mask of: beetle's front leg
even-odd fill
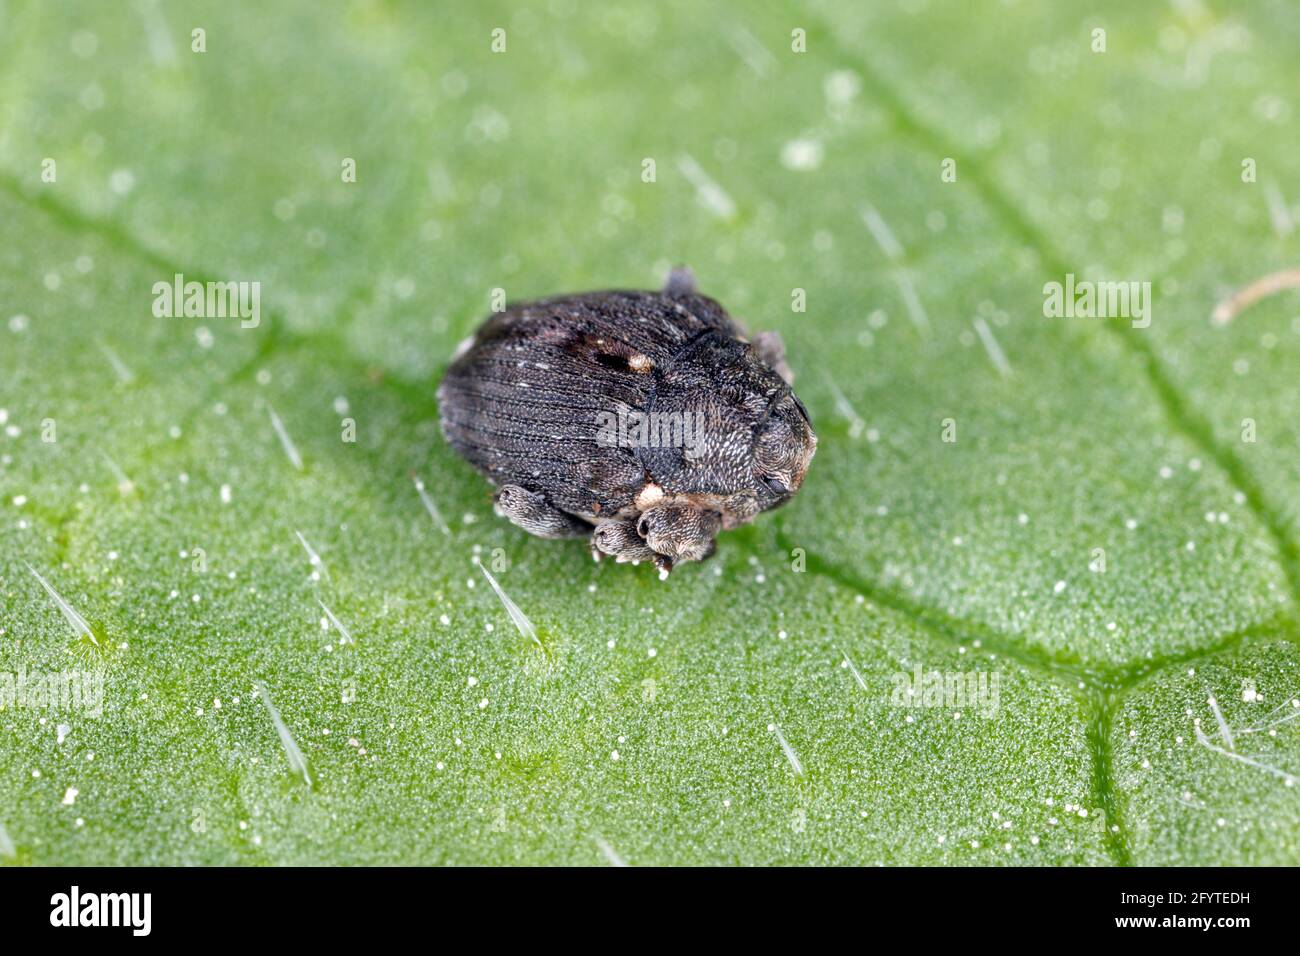
[[[721,515],[717,512],[684,504],[665,504],[652,507],[642,513],[637,523],[637,533],[658,556],[656,561],[662,577],[666,577],[671,568],[680,562],[704,560],[713,554],[716,548],[716,536],[721,526]]]
[[[584,536],[590,532],[591,526],[582,520],[556,508],[542,495],[532,492],[518,485],[508,484],[501,486],[496,496],[495,507],[497,512],[530,534],[545,538],[563,538]]]
[[[637,532],[635,520],[612,520],[600,524],[592,534],[591,542],[593,557],[598,559],[602,553],[615,556],[618,563],[653,559],[657,557],[653,549],[649,547]]]

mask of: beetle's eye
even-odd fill
[[[765,477],[761,479],[767,487],[776,495],[783,495],[787,493],[789,489],[780,479],[773,477]]]
[[[645,538],[648,534],[649,526],[647,517],[643,515],[639,520],[636,529],[638,534],[641,538]]]

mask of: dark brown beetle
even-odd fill
[[[653,560],[664,577],[676,562],[705,559],[715,551],[715,536],[789,500],[802,483],[817,444],[808,413],[789,386],[792,379],[777,333],[758,333],[751,341],[716,301],[697,293],[690,270],[673,270],[662,292],[605,291],[526,302],[491,317],[459,348],[438,390],[442,431],[448,442],[497,486],[497,511],[531,534],[549,538],[590,536],[593,556],[614,555],[620,561]]]

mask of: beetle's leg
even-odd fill
[[[672,269],[666,278],[663,289],[663,294],[669,297],[675,297],[693,294],[697,291],[696,281],[692,270],[684,266],[679,266]]]
[[[657,553],[641,538],[636,529],[636,523],[629,521],[613,521],[600,525],[592,535],[592,555],[598,560],[602,554],[615,555],[618,563],[632,562],[637,563],[643,560],[652,560],[658,569],[661,580],[666,579],[674,564],[674,559],[669,556]]]
[[[635,521],[608,521],[599,525],[592,534],[591,541],[593,556],[597,558],[602,554],[614,555],[619,563],[652,559],[656,557],[655,553],[637,533]]]
[[[666,580],[675,565],[674,559],[665,555],[656,554],[653,561],[658,569],[660,580]]]
[[[721,527],[721,516],[718,512],[682,504],[665,504],[650,508],[642,513],[637,523],[637,532],[656,554],[668,560],[658,563],[662,577],[678,562],[702,560],[712,555],[716,547],[715,537]]]
[[[793,384],[794,376],[792,371],[786,361],[785,347],[782,338],[777,331],[761,331],[752,336],[751,342],[761,359],[781,376],[787,384]]]
[[[580,537],[590,533],[591,526],[582,520],[556,508],[542,496],[517,485],[502,485],[495,498],[497,512],[530,534],[545,538]]]

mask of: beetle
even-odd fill
[[[801,486],[818,442],[807,410],[791,389],[792,377],[778,333],[764,331],[750,338],[718,302],[699,293],[690,269],[672,270],[662,291],[600,291],[525,302],[490,316],[457,350],[437,390],[441,428],[446,441],[496,485],[495,511],[527,532],[545,538],[589,537],[593,557],[612,556],[619,562],[653,561],[663,579],[679,563],[704,559],[715,553],[717,533],[749,523],[756,515],[786,503]]]

